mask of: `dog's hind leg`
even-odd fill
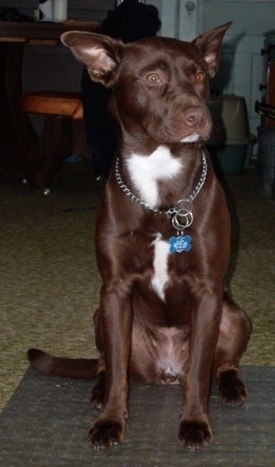
[[[223,304],[223,310],[219,334],[214,361],[214,375],[218,379],[220,397],[227,405],[235,406],[244,402],[247,397],[247,391],[246,387],[239,377],[239,361],[247,346],[251,331],[251,323],[244,311],[233,302],[226,292]]]

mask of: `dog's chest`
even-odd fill
[[[161,234],[158,234],[156,238],[153,242],[154,253],[153,254],[153,275],[151,281],[151,285],[156,294],[160,297],[162,301],[165,301],[165,290],[169,283],[170,279],[168,269],[168,262],[170,253],[169,248],[168,242],[162,239]]]
[[[159,182],[173,183],[173,179],[179,174],[182,169],[182,161],[172,156],[170,150],[165,146],[160,146],[151,154],[146,156],[133,153],[127,162],[129,174],[139,198],[152,208],[157,209],[162,202],[159,187]],[[151,285],[153,289],[163,302],[165,300],[165,291],[168,286],[170,281],[169,272],[170,244],[162,236],[160,232],[157,232],[152,242],[153,252],[153,274],[151,280]]]
[[[180,160],[172,156],[168,147],[160,145],[151,155],[146,155],[132,154],[127,163],[128,172],[133,183],[136,193],[138,193],[138,197],[152,208],[154,209],[158,207],[161,202],[159,187],[159,183],[164,181],[169,182],[170,181],[179,174],[182,168],[182,164]]]

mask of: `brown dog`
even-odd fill
[[[212,436],[208,418],[208,399],[212,373],[218,379],[221,400],[235,407],[247,398],[247,391],[239,376],[239,360],[247,345],[251,329],[250,321],[224,290],[224,278],[228,264],[230,237],[230,221],[224,194],[214,174],[211,162],[202,142],[208,139],[211,131],[211,120],[207,105],[209,93],[209,78],[213,77],[218,67],[218,58],[223,37],[230,22],[198,37],[191,43],[166,38],[150,38],[126,45],[105,36],[74,31],[63,34],[62,41],[87,68],[92,79],[112,88],[111,107],[120,125],[121,141],[117,157],[97,210],[96,237],[97,262],[103,281],[99,307],[95,314],[96,343],[100,353],[99,361],[61,359],[33,349],[29,351],[29,357],[35,367],[46,373],[74,377],[93,377],[97,372],[97,381],[92,394],[92,402],[104,409],[89,432],[89,441],[97,449],[120,443],[123,439],[128,411],[128,381],[132,379],[145,383],[165,384],[180,383],[185,387],[178,438],[181,444],[193,449],[203,447],[211,441]]]

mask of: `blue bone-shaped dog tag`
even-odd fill
[[[192,246],[191,241],[192,243],[192,238],[189,234],[184,236],[176,236],[172,237],[169,239],[170,249],[170,253],[176,253],[174,252],[180,253],[184,251],[187,252],[191,250]]]

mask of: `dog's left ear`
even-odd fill
[[[120,62],[120,52],[123,46],[122,42],[100,34],[78,31],[69,31],[61,34],[61,41],[65,46],[70,48],[72,52],[78,60],[85,65],[92,80],[101,83],[107,87],[112,85],[116,78],[117,74],[118,66]]]
[[[208,66],[209,74],[211,78],[214,77],[217,71],[220,52],[223,38],[227,29],[232,25],[232,21],[225,24],[203,34],[197,37],[193,42],[201,51]]]

